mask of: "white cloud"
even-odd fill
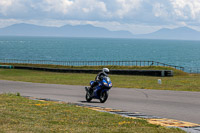
[[[173,10],[175,17],[177,17],[177,19],[193,20],[200,20],[200,1],[198,0],[170,0],[171,4],[172,4]]]
[[[165,18],[168,17],[168,13],[164,5],[165,4],[159,3],[155,3],[153,6],[153,12],[156,18],[157,17],[161,17]]]
[[[113,30],[116,29],[126,29],[134,31],[135,30],[139,31],[138,29],[142,27],[144,32],[148,32],[156,29],[160,27],[183,26],[196,26],[200,25],[200,0],[135,0],[0,0],[0,19],[2,24],[4,19],[8,24],[12,24],[15,19],[15,22],[25,22],[44,25],[62,25],[70,23],[71,24],[84,24],[89,23],[98,25],[106,27]]]
[[[22,0],[0,0],[0,19],[2,18],[6,18],[10,19],[23,17],[31,14],[29,7],[29,5],[30,1]]]
[[[40,5],[42,9],[43,10],[47,12],[56,12],[60,13],[67,14],[69,9],[73,4],[73,1],[67,0],[43,0],[43,1]]]
[[[75,14],[77,15],[81,14],[83,19],[83,17],[84,17],[88,18],[87,17],[92,19],[95,18],[97,19],[98,17],[100,18],[104,18],[109,17],[106,15],[108,15],[106,6],[104,2],[97,0],[76,0],[74,3],[74,7],[72,11],[73,12],[77,13]]]
[[[73,0],[75,1],[69,0],[43,0],[43,1],[37,4],[38,5],[39,5],[40,9],[37,10],[41,10],[49,14],[49,17],[53,18],[62,17],[60,18],[71,19],[89,19],[98,17],[102,18],[107,16],[106,15],[107,12],[105,3],[97,0]],[[36,6],[34,7],[38,8],[38,6]]]
[[[12,4],[12,0],[1,0],[0,3],[0,14],[7,15],[7,11]]]
[[[142,0],[117,0],[117,2],[120,6],[118,7],[120,7],[116,12],[116,13],[119,17],[120,18],[124,18],[122,17],[126,16],[130,14],[134,14],[138,12],[137,11],[140,7],[141,2],[142,4]]]
[[[18,18],[22,19],[33,18],[43,18],[45,17],[49,19],[67,19],[84,20],[115,21],[119,20],[122,21],[128,21],[132,22],[137,20],[137,21],[145,23],[150,23],[157,19],[161,20],[161,17],[164,21],[167,20],[172,20],[176,21],[183,20],[193,20],[200,21],[200,0],[159,0],[161,1],[153,0],[108,0],[110,1],[104,0],[28,0],[30,1],[24,0],[0,0],[0,15],[9,18]]]
[[[0,2],[0,6],[3,7],[7,7],[11,5],[12,4],[12,0],[1,0]]]

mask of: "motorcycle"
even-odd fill
[[[103,79],[97,83],[99,84],[97,85],[92,89],[89,89],[89,87],[85,87],[86,92],[86,96],[85,97],[87,102],[89,102],[93,99],[99,99],[101,103],[103,103],[107,100],[108,96],[108,93],[109,91],[112,87],[112,83],[109,77],[103,77]],[[95,81],[90,81],[90,87],[94,82]]]

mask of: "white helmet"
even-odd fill
[[[109,73],[109,69],[107,68],[103,68],[103,72],[107,74]]]

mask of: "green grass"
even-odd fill
[[[171,132],[176,133],[180,133],[185,132],[179,129],[175,128],[166,128],[161,126],[149,124],[146,120],[136,119],[131,119],[112,114],[104,113],[91,110],[81,107],[77,107],[73,105],[61,103],[57,103],[48,101],[37,101],[31,100],[18,96],[11,94],[4,94],[0,96],[0,133],[15,132],[29,132],[33,133],[48,132],[67,132],[72,133],[85,132],[89,133],[118,132],[122,132],[145,133],[167,133]]]
[[[200,91],[200,75],[198,74],[193,74],[191,75],[187,74],[187,75],[176,76],[172,77],[162,77],[140,76],[135,76],[113,75],[109,75],[113,83],[113,87],[127,88],[131,88],[152,89],[167,90],[188,91]],[[8,69],[0,69],[0,79],[5,80],[22,81],[29,82],[44,83],[57,84],[78,85],[88,86],[90,80],[94,80],[96,74],[92,74],[62,73],[49,72],[41,71],[26,70]],[[158,79],[162,79],[162,84],[158,84]]]

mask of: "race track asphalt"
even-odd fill
[[[176,91],[154,90],[138,89],[116,88],[112,88],[109,93],[109,97],[106,103],[100,103],[99,100],[94,100],[93,99],[91,103],[87,103],[85,99],[85,91],[84,86],[65,85],[47,84],[36,83],[22,82],[9,81],[5,80],[0,80],[0,93],[14,93],[18,92],[24,96],[30,96],[40,98],[46,98],[64,101],[67,102],[80,103],[84,104],[93,105],[121,110],[131,112],[140,112],[147,115],[151,115],[166,118],[180,120],[200,124],[200,92],[192,92]]]

